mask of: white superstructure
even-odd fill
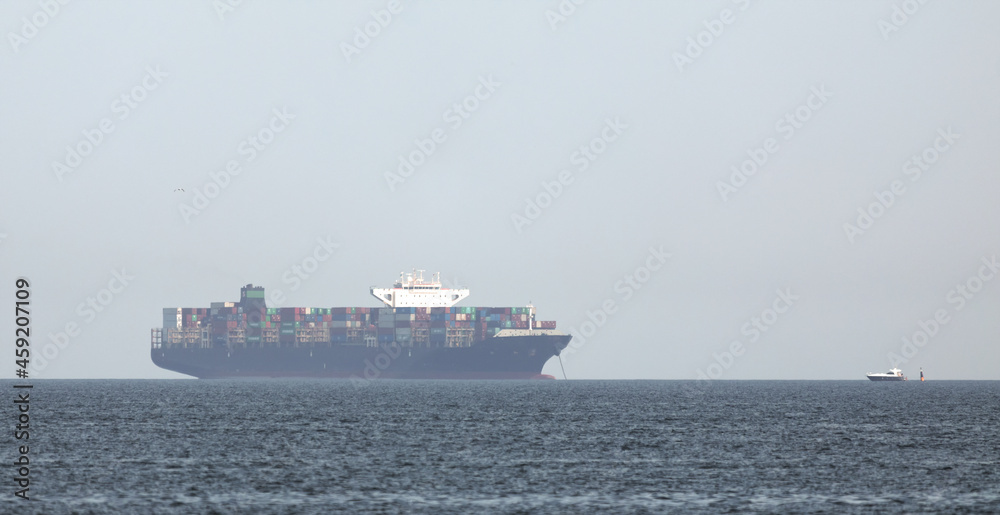
[[[456,289],[442,288],[440,280],[440,273],[433,274],[430,281],[425,281],[423,277],[424,270],[418,270],[414,269],[412,273],[401,272],[399,280],[390,288],[370,288],[371,294],[390,307],[451,307],[471,294],[467,289]]]

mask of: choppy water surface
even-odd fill
[[[1000,512],[1000,382],[718,382],[700,394],[688,382],[606,381],[471,382],[449,381],[386,381],[361,387],[346,381],[37,381],[31,395],[32,503],[15,500],[13,480],[6,480],[0,510],[42,513],[326,513],[331,512],[524,513],[646,513],[667,511],[742,512]],[[11,431],[5,431],[3,455],[13,457],[15,446]],[[4,423],[13,427],[14,415],[9,401]],[[1,476],[13,478],[13,464]]]

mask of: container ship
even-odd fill
[[[556,330],[555,321],[535,321],[535,307],[459,307],[455,305],[470,295],[469,289],[443,288],[437,273],[425,282],[422,269],[402,274],[391,288],[371,288],[370,293],[382,303],[381,307],[267,308],[264,288],[250,284],[241,288],[239,302],[215,302],[208,308],[164,308],[162,327],[151,330],[151,358],[158,367],[200,378],[253,377],[335,377],[362,380],[398,378],[403,379],[552,379],[541,373],[544,364],[567,346],[572,336]]]

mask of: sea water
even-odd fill
[[[30,393],[30,439],[15,441],[16,405],[6,401],[1,513],[480,513],[823,512],[1000,512],[1000,382],[722,381],[705,384],[686,381],[381,381],[367,383],[333,380],[54,380],[35,381]],[[18,447],[29,445],[30,502],[15,497]],[[16,398],[12,380],[4,382],[10,402]]]

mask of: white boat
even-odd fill
[[[888,372],[880,373],[868,373],[867,378],[872,381],[905,381],[906,379],[903,375],[901,370],[897,368],[891,368]]]

